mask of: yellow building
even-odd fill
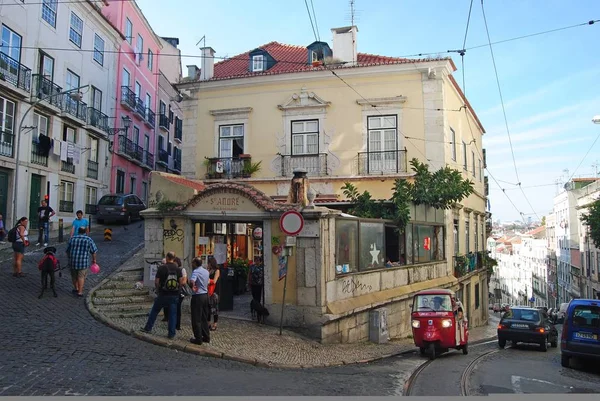
[[[487,190],[484,177],[485,153],[482,147],[483,127],[452,75],[456,68],[450,58],[412,60],[357,53],[357,27],[333,29],[333,49],[326,42],[315,42],[305,47],[272,42],[243,54],[215,63],[215,50],[203,47],[202,68],[188,65],[188,77],[177,87],[185,95],[182,155],[182,174],[190,179],[201,180],[207,185],[232,180],[257,188],[276,202],[286,202],[295,169],[304,169],[308,174],[311,191],[316,192],[315,205],[347,212],[348,202],[341,188],[347,182],[354,184],[360,192],[367,190],[374,199],[390,199],[395,179],[412,177],[409,160],[416,158],[428,164],[432,172],[446,165],[459,170],[474,183],[475,192],[460,204],[447,211],[434,211],[425,207],[413,207],[407,233],[399,248],[388,252],[395,269],[404,270],[410,277],[397,286],[449,276],[457,276],[454,281],[445,282],[444,286],[454,289],[467,307],[471,327],[487,323],[488,278],[481,262],[485,244],[485,214]],[[384,288],[391,287],[386,283],[371,283],[384,276],[374,276],[383,267],[355,261],[354,265],[340,271],[337,267],[351,263],[341,260],[338,249],[331,267],[339,277],[351,278],[351,283],[370,282],[360,290],[362,295],[372,294],[369,308],[386,304]],[[338,305],[337,319],[345,319],[364,306],[347,303]],[[470,272],[455,268],[457,256],[472,254]],[[424,252],[423,238],[433,238],[432,246],[441,252]],[[409,322],[393,334],[402,335],[409,334]],[[430,265],[442,267],[419,277]],[[335,238],[345,233],[340,225]]]

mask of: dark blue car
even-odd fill
[[[580,299],[575,299],[570,302],[566,310],[561,339],[561,365],[564,367],[570,367],[570,359],[575,358],[600,360],[600,300]]]

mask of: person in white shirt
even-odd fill
[[[191,312],[192,328],[194,337],[190,338],[191,343],[199,345],[210,342],[210,333],[209,326],[210,308],[208,294],[209,272],[202,266],[202,262],[200,258],[195,258],[192,262],[192,272],[189,283],[193,291],[191,302]]]

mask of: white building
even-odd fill
[[[581,221],[581,217],[588,212],[589,205],[594,202],[600,200],[600,181],[597,181],[580,190],[581,193],[578,198],[576,206],[579,226],[579,238],[580,242],[579,246],[582,251],[582,280],[581,284],[582,290],[582,297],[590,299],[600,299],[599,269],[600,267],[600,249],[597,247],[589,236],[589,227]]]
[[[33,229],[37,226],[37,208],[45,195],[49,195],[50,205],[67,224],[74,218],[75,211],[79,209],[91,214],[97,201],[107,191],[110,178],[109,127],[113,126],[116,97],[116,79],[118,46],[125,37],[98,11],[103,2],[61,2],[54,0],[0,6],[0,22],[2,26],[2,45],[0,51],[0,118],[2,134],[0,149],[0,209],[8,225],[22,216],[29,216]],[[70,95],[59,95],[64,91],[86,85],[83,89]],[[16,182],[16,196],[13,203],[13,186]],[[25,113],[25,118],[19,132],[19,124]]]

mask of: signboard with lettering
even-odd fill
[[[189,208],[190,211],[203,211],[220,212],[225,214],[229,213],[244,212],[262,212],[251,200],[239,194],[227,193],[222,193],[220,194],[213,194],[199,200],[198,203]]]
[[[302,230],[298,235],[298,237],[313,238],[318,238],[320,235],[320,225],[319,221],[306,221],[305,219],[304,225]]]

